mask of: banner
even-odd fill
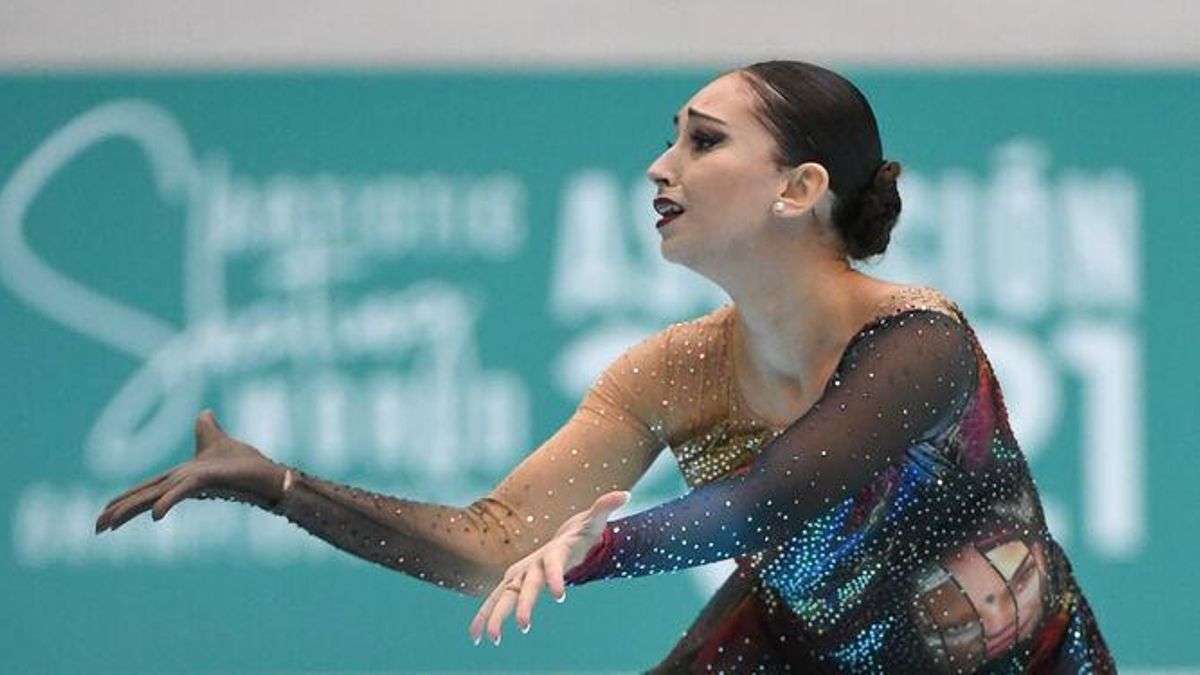
[[[144,515],[112,534],[92,535],[94,520],[108,498],[191,456],[191,422],[202,407],[213,407],[228,430],[274,458],[325,478],[412,499],[462,506],[481,496],[566,419],[595,375],[624,348],[672,322],[698,316],[729,300],[713,284],[660,258],[646,168],[672,134],[671,116],[713,72],[408,72],[0,76],[0,435],[0,586],[5,602],[3,641],[12,672],[354,672],[634,672],[658,663],[733,565],[580,587],[565,604],[539,602],[529,635],[508,624],[502,646],[472,646],[466,630],[479,602],[357,559],[260,510],[222,502],[184,502],[157,524]],[[1200,235],[1191,167],[1200,153],[1200,78],[1193,72],[990,72],[850,71],[876,109],[887,157],[902,162],[904,211],[887,255],[862,269],[889,280],[937,286],[964,308],[998,372],[1017,437],[1031,464],[1055,535],[1064,545],[1122,670],[1200,667],[1190,563],[1200,556],[1195,537],[1199,369],[1192,346]],[[686,490],[669,453],[664,452],[618,515],[653,506]]]

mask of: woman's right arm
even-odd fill
[[[153,506],[156,520],[181,499],[222,497],[250,503],[283,517],[340,549],[430,583],[473,596],[483,595],[494,587],[506,568],[543,544],[570,515],[588,508],[601,493],[631,488],[651,465],[665,444],[656,431],[644,376],[662,368],[667,330],[634,346],[615,360],[595,382],[569,420],[488,493],[465,507],[419,502],[340,485],[269,460],[252,447],[228,437],[204,414],[198,422],[196,458],[132,489],[110,502],[97,521],[97,532],[116,527]]]
[[[650,467],[665,444],[656,432],[642,381],[661,366],[665,331],[638,344],[614,361],[593,385],[568,421],[484,496],[464,507],[433,504],[378,494],[326,481],[293,468],[289,487],[270,510],[345,551],[434,584],[473,596],[483,596],[495,586],[506,568],[541,546],[570,515],[587,508],[604,492],[630,489]]]

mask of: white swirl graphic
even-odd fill
[[[91,471],[110,477],[145,470],[170,451],[189,427],[185,422],[199,405],[203,384],[199,377],[186,377],[179,367],[189,361],[170,358],[181,354],[185,333],[156,317],[86,287],[55,269],[32,251],[25,240],[24,216],[39,193],[62,169],[88,149],[108,139],[119,138],[135,142],[149,162],[159,196],[168,202],[187,202],[195,185],[197,169],[185,134],[173,118],[157,106],[142,101],[122,100],[101,105],[76,117],[51,136],[21,164],[0,193],[0,280],[22,301],[70,329],[145,362],[103,410],[89,434],[84,455]],[[185,259],[185,307],[189,322],[198,320],[217,305],[221,286],[210,279],[200,282],[201,257],[207,257],[192,226]]]

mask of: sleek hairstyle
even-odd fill
[[[834,194],[833,225],[844,241],[849,258],[860,260],[885,251],[902,207],[896,183],[901,168],[898,163],[883,160],[876,118],[864,95],[847,79],[829,70],[805,62],[773,60],[754,64],[732,71],[742,75],[758,98],[757,116],[777,142],[776,162],[782,167],[793,167],[809,161],[823,165],[830,176],[830,189]]]

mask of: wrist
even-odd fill
[[[568,585],[576,585],[586,582],[595,576],[605,564],[614,547],[614,535],[611,525],[606,525],[599,540],[589,549],[582,561],[565,572],[563,581]]]
[[[276,510],[290,494],[296,479],[296,470],[289,466],[278,462],[271,462],[274,466],[271,476],[268,496],[271,506],[271,510]]]

